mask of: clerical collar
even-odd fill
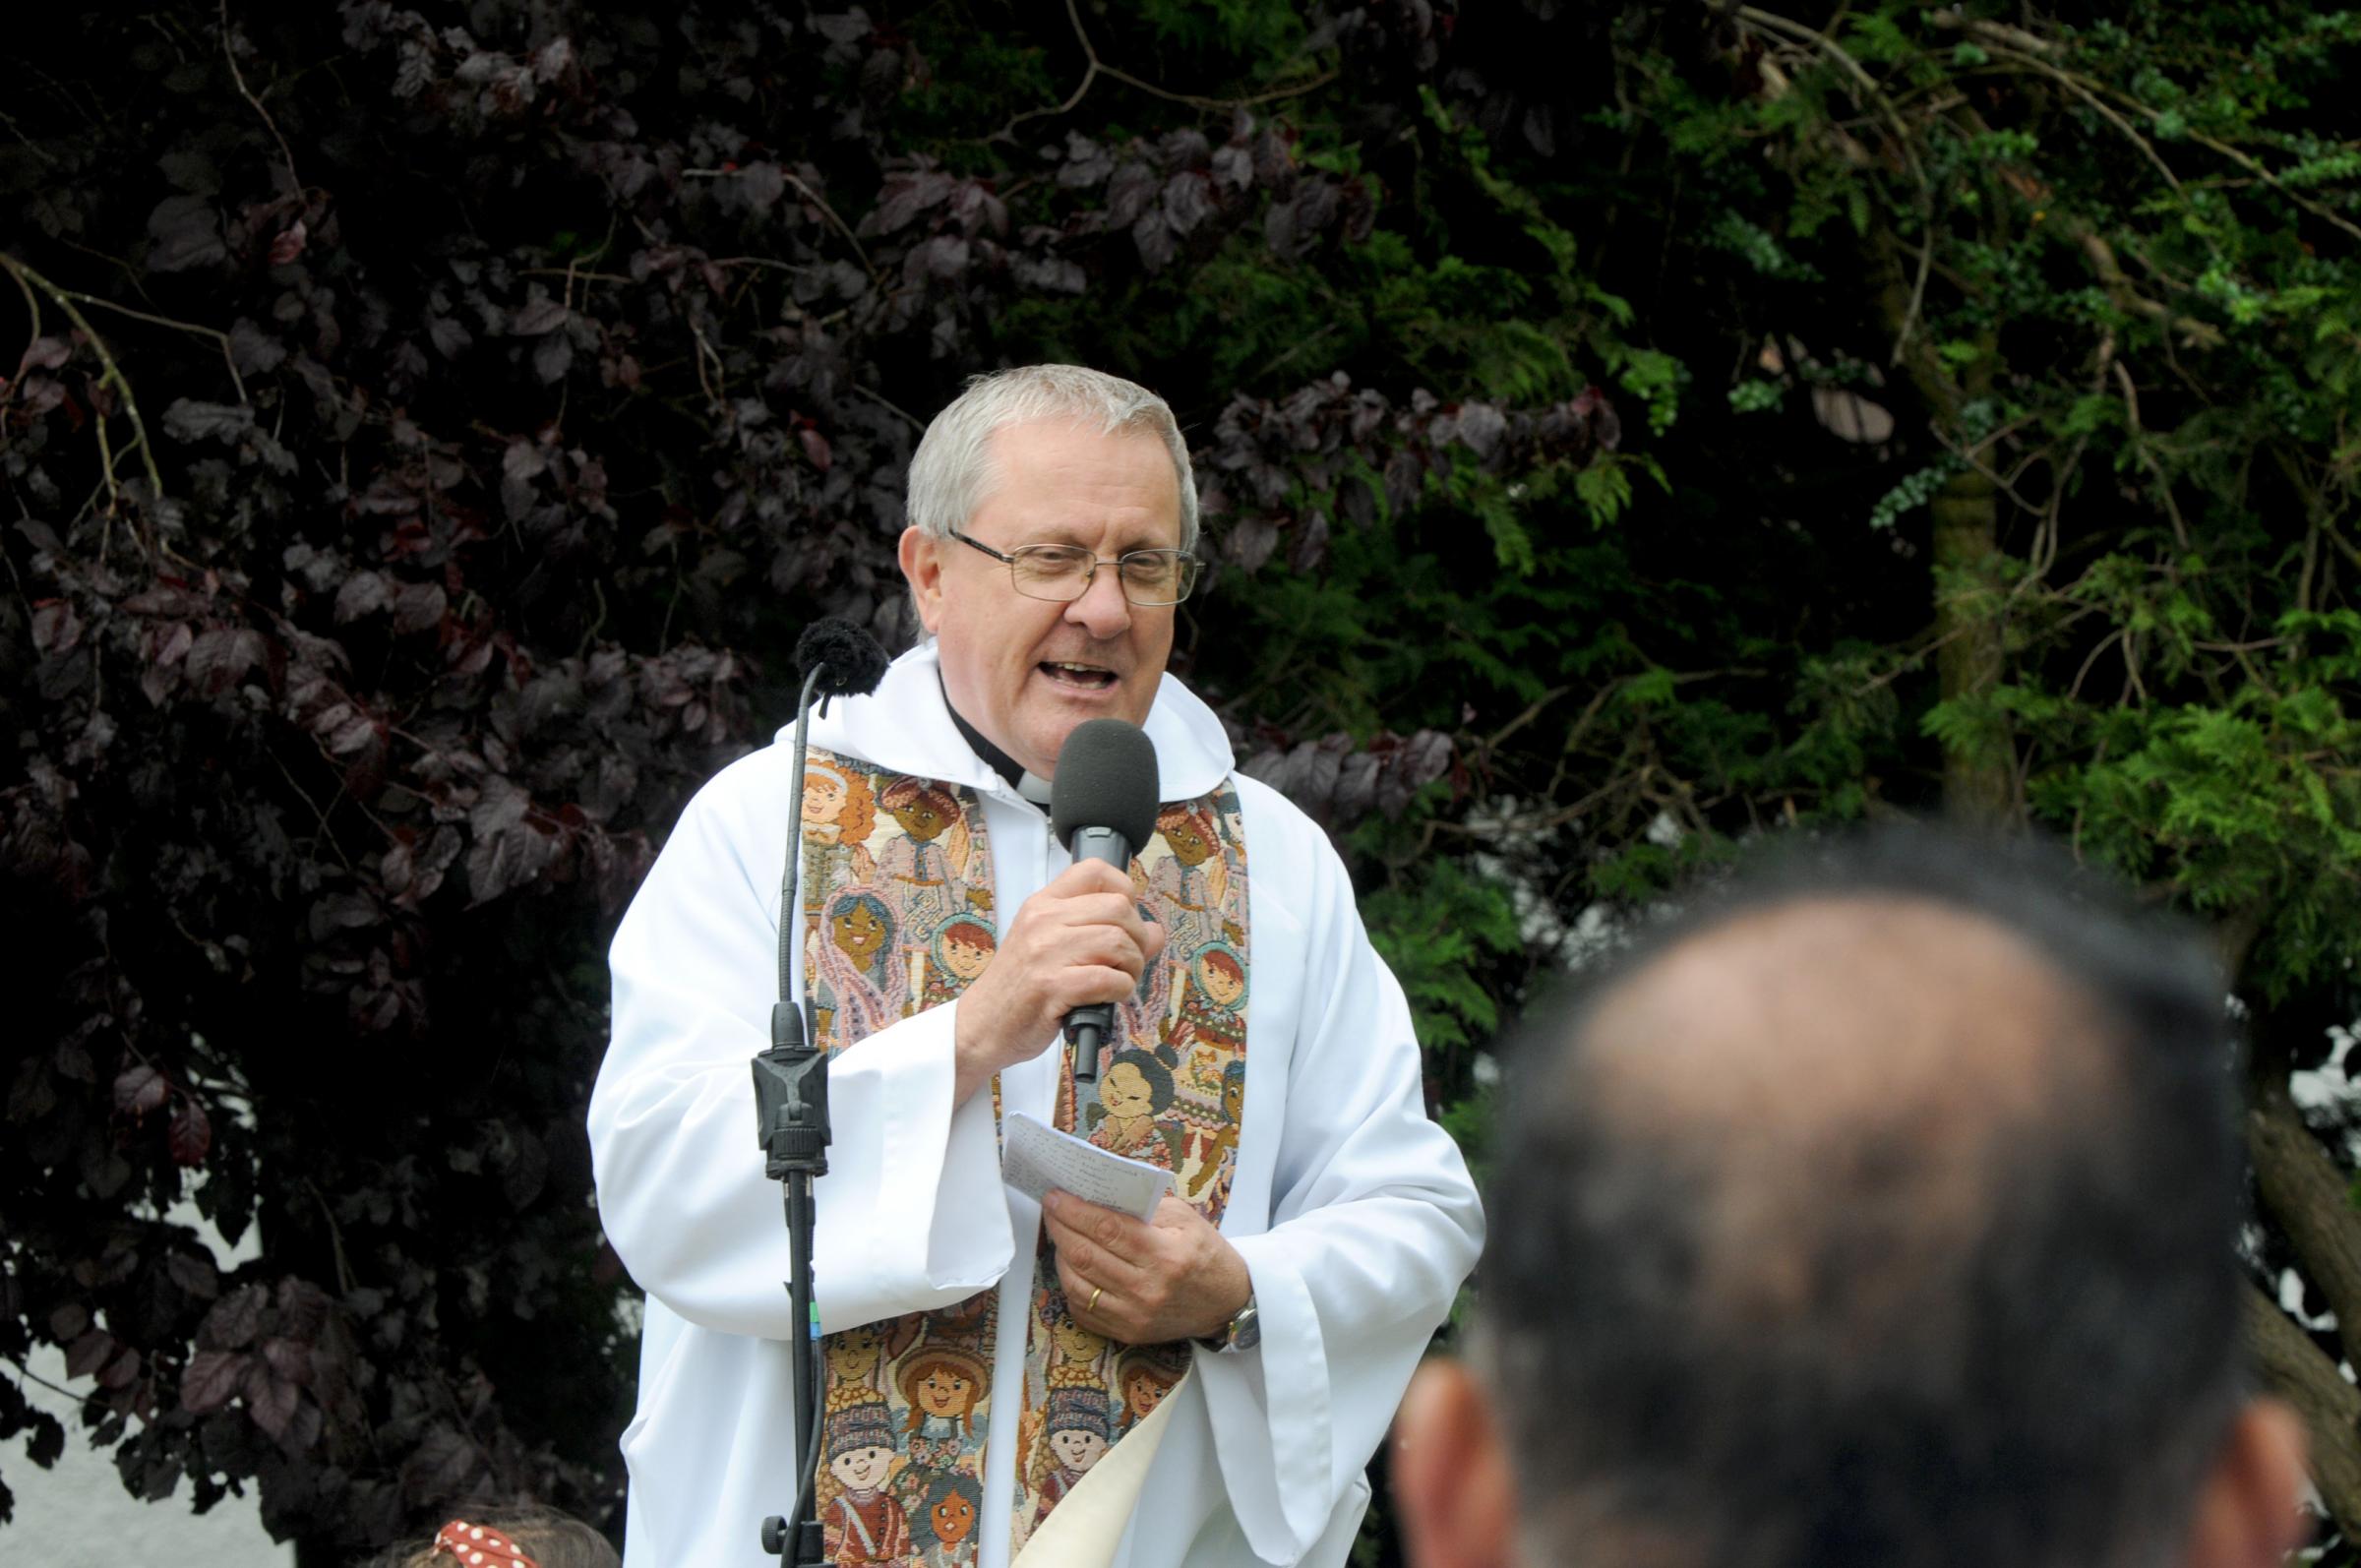
[[[1024,799],[1046,808],[1051,799],[1051,784],[1025,770],[1017,761],[969,723],[950,703],[945,692],[945,707],[957,731],[975,754]]]

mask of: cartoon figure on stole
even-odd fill
[[[1175,1355],[1170,1347],[1152,1346],[1128,1349],[1118,1361],[1117,1386],[1120,1400],[1120,1434],[1127,1433],[1150,1415],[1180,1381],[1185,1369],[1185,1354]]]
[[[881,1324],[866,1324],[829,1336],[824,1343],[827,1377],[825,1401],[828,1410],[845,1409],[881,1399],[885,1388],[878,1374],[889,1347]]]
[[[906,989],[894,963],[895,922],[884,900],[874,890],[858,887],[841,890],[828,901],[819,929],[807,936],[817,945],[815,1003],[819,1035],[841,1047],[895,1022],[902,1014],[902,994]]]
[[[1098,1104],[1089,1109],[1090,1140],[1104,1149],[1170,1170],[1177,1169],[1177,1131],[1160,1126],[1157,1117],[1172,1106],[1175,1092],[1168,1047],[1153,1054],[1137,1050],[1119,1051],[1110,1058],[1098,1085]]]
[[[1233,1154],[1238,1146],[1243,1116],[1246,1062],[1234,1056],[1223,1067],[1220,1088],[1221,1119],[1210,1135],[1198,1134],[1198,1146],[1193,1150],[1194,1172],[1187,1179],[1183,1196],[1196,1199],[1222,1171],[1225,1159]]]
[[[927,1538],[919,1559],[928,1568],[964,1568],[977,1560],[977,1545],[974,1533],[981,1506],[981,1484],[973,1476],[961,1471],[933,1474],[921,1498],[920,1534]]]
[[[1072,1317],[1060,1295],[1053,1291],[1049,1295],[1052,1357],[1044,1377],[1049,1388],[1071,1387],[1103,1388],[1102,1364],[1111,1344],[1105,1337],[1085,1327]]]
[[[970,837],[957,804],[950,796],[916,778],[903,777],[884,788],[878,803],[901,825],[904,835],[887,839],[878,853],[878,877],[914,931],[931,931],[957,912],[953,880],[964,868]]]
[[[930,944],[930,962],[919,1010],[931,1008],[955,998],[967,985],[980,976],[997,950],[997,937],[989,925],[973,914],[950,916],[937,930]]]
[[[964,1350],[931,1341],[905,1357],[895,1375],[896,1384],[910,1408],[905,1428],[912,1465],[931,1471],[946,1471],[960,1466],[966,1445],[975,1435],[977,1410],[988,1388],[988,1374],[981,1360]]]
[[[822,1512],[823,1538],[828,1561],[833,1564],[910,1563],[914,1550],[906,1511],[886,1485],[893,1467],[894,1453],[889,1411],[883,1400],[861,1403],[828,1413],[823,1425],[823,1448],[829,1473],[840,1488]]]
[[[1040,1485],[1041,1499],[1033,1524],[1036,1529],[1106,1453],[1112,1444],[1108,1398],[1103,1388],[1053,1388],[1048,1395],[1047,1419],[1049,1466]]]
[[[1244,963],[1231,943],[1217,938],[1198,948],[1190,959],[1189,975],[1180,1010],[1170,1025],[1166,1040],[1183,1058],[1205,1050],[1230,1055],[1244,1050],[1246,1035],[1246,980]]]
[[[877,804],[868,773],[830,758],[815,756],[806,765],[803,825],[805,862],[803,884],[807,916],[817,912],[819,900],[830,887],[871,880],[876,863],[866,846],[876,819]]]
[[[1156,829],[1172,854],[1157,858],[1149,876],[1150,887],[1167,902],[1162,913],[1170,925],[1169,935],[1175,951],[1186,955],[1221,935],[1220,905],[1228,884],[1228,869],[1221,855],[1217,830],[1211,814],[1181,803],[1161,808]]]

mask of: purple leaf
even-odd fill
[[[348,623],[386,608],[391,601],[391,585],[383,574],[370,571],[361,571],[348,577],[337,592],[334,604],[334,618],[340,624]]]
[[[113,1104],[117,1115],[141,1117],[163,1106],[168,1092],[168,1082],[157,1069],[146,1064],[136,1064],[121,1072],[113,1083]]]
[[[166,199],[151,212],[147,226],[151,241],[145,266],[152,272],[178,271],[213,265],[226,259],[228,254],[215,212],[205,196],[181,195]]]
[[[540,294],[515,312],[511,322],[510,332],[516,336],[540,336],[554,332],[568,321],[572,314],[563,302]]]
[[[175,1109],[168,1125],[167,1148],[173,1160],[180,1166],[193,1168],[203,1165],[212,1137],[210,1118],[204,1109],[192,1100],[185,1100]]]
[[[253,1358],[246,1353],[201,1350],[194,1353],[182,1377],[180,1395],[183,1406],[193,1415],[205,1415],[223,1408],[238,1394]]]
[[[267,1292],[259,1285],[248,1285],[240,1288],[216,1302],[200,1325],[196,1339],[196,1346],[202,1350],[236,1351],[251,1343],[259,1330],[262,1312],[267,1302]]]

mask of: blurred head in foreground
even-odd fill
[[[2300,1537],[2301,1434],[2291,1412],[2247,1396],[2238,1345],[2237,1205],[2223,985],[2205,951],[2039,852],[1911,830],[1823,846],[1724,888],[1642,939],[1536,1030],[1508,1068],[1518,1087],[1487,1206],[1493,1218],[1472,1366],[1429,1365],[1405,1403],[1393,1472],[1412,1561],[1423,1568],[1563,1563],[1617,1568],[2089,1568],[2275,1565]]]
[[[512,1506],[485,1506],[445,1524],[426,1545],[392,1549],[372,1560],[372,1568],[619,1568],[620,1558],[611,1544],[590,1526],[544,1505],[526,1504]]]

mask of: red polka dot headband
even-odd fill
[[[537,1562],[515,1543],[498,1533],[454,1519],[438,1531],[433,1545],[435,1553],[447,1552],[465,1568],[539,1568]]]

